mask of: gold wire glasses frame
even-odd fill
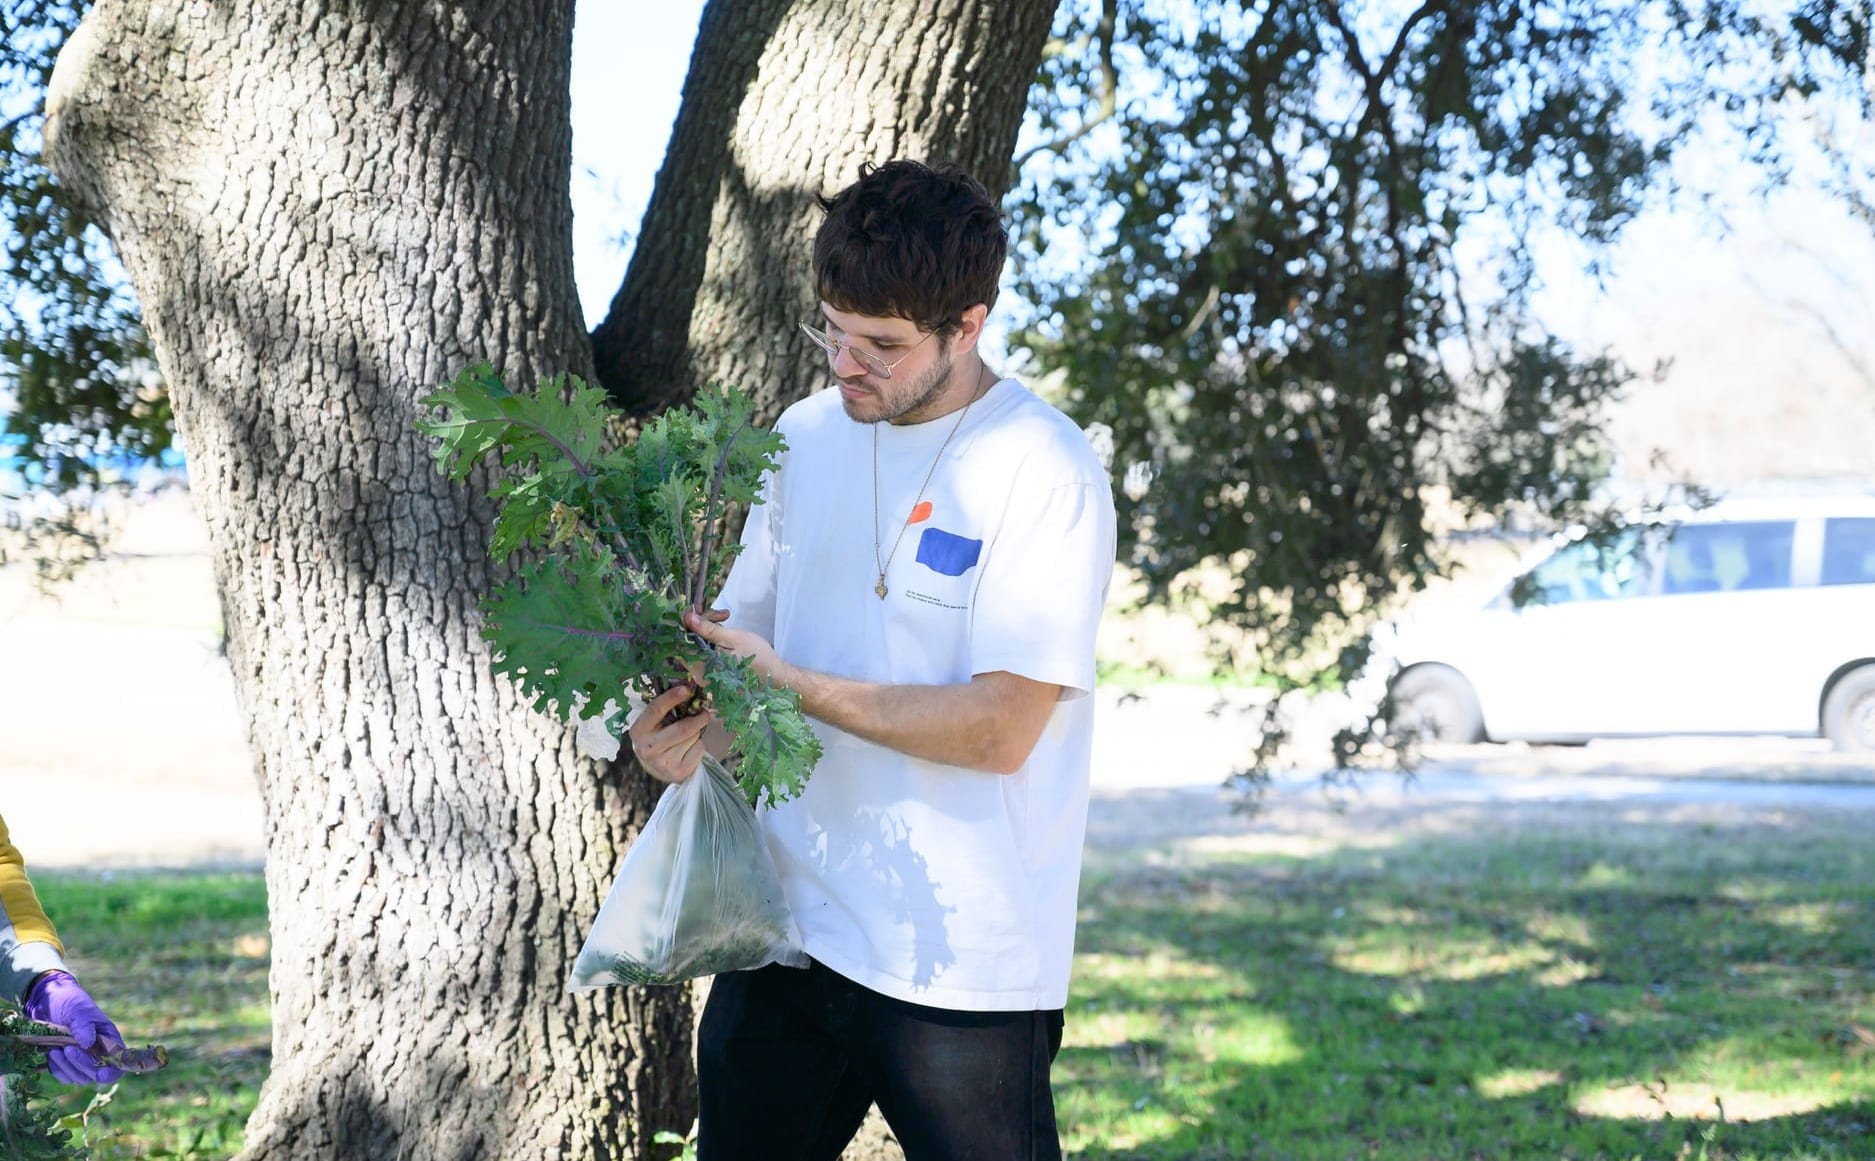
[[[892,370],[938,332],[930,331],[899,358],[890,363],[848,341],[835,338],[827,332],[823,324],[814,320],[800,322],[800,328],[827,356],[830,363],[836,362],[842,350],[850,353],[863,369],[876,377],[889,380],[892,376]]]

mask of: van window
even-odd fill
[[[1661,592],[1667,594],[1735,591],[1787,587],[1791,584],[1794,521],[1764,521],[1681,525],[1673,531],[1666,547]]]
[[[1639,529],[1625,529],[1605,544],[1590,538],[1566,545],[1513,584],[1510,595],[1513,604],[1558,604],[1576,601],[1601,600],[1637,595],[1643,588],[1644,575],[1638,560]]]
[[[1821,584],[1875,584],[1875,518],[1833,518],[1826,521],[1825,526]]]

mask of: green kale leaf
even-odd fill
[[[680,681],[696,681],[735,742],[730,759],[739,786],[752,804],[775,804],[799,794],[819,757],[820,747],[795,694],[756,675],[747,660],[719,652],[680,626],[683,609],[699,609],[728,571],[738,547],[727,535],[735,513],[760,500],[760,482],[786,448],[782,436],[754,422],[752,401],[738,391],[714,388],[646,425],[631,444],[617,447],[608,433],[623,426],[601,392],[572,376],[547,380],[535,394],[511,393],[487,364],[477,364],[420,402],[437,413],[416,422],[434,440],[439,471],[460,483],[493,452],[500,470],[490,493],[499,507],[487,550],[498,563],[520,554],[524,561],[485,598],[483,635],[495,649],[495,668],[518,684],[537,710],[568,720],[630,688],[647,700]],[[623,715],[615,713],[604,723],[615,738],[623,735]]]

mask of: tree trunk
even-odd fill
[[[592,338],[598,375],[616,400],[638,415],[652,413],[716,380],[754,393],[766,416],[828,382],[825,365],[794,327],[814,308],[810,245],[821,215],[814,199],[854,181],[860,163],[903,157],[960,162],[1000,195],[1006,188],[1019,125],[1056,6],[1054,0],[941,0],[920,4],[877,4],[864,0],[712,0],[703,14],[679,115],[622,287]]]
[[[473,360],[487,358],[515,382],[587,367],[571,265],[568,81],[573,0],[337,3],[333,0],[100,0],[62,57],[49,94],[48,156],[113,236],[145,311],[189,451],[194,495],[208,523],[233,664],[265,800],[272,934],[273,1070],[248,1129],[247,1158],[647,1157],[655,1129],[688,1129],[694,1110],[688,997],[679,989],[565,994],[567,972],[628,838],[649,811],[650,786],[575,756],[570,731],[534,714],[490,669],[476,598],[488,588],[489,501],[438,476],[412,423],[420,396]]]

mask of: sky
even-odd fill
[[[575,268],[581,302],[589,328],[601,321],[624,275],[630,251],[618,240],[638,227],[669,139],[704,0],[579,0],[576,7],[572,65],[573,181]]]
[[[1612,433],[1633,474],[1691,476],[1718,488],[1737,481],[1860,480],[1859,486],[1875,491],[1875,312],[1875,233],[1802,178],[1765,192],[1758,176],[1719,141],[1687,154],[1676,174],[1691,189],[1711,192],[1709,205],[1690,195],[1675,205],[1658,204],[1636,220],[1606,259],[1609,277],[1601,283],[1582,276],[1580,253],[1558,244],[1545,255],[1554,289],[1537,304],[1550,328],[1583,348],[1610,348],[1636,370],[1665,369],[1660,380],[1635,383],[1613,418]],[[1658,448],[1668,453],[1658,470],[1644,472],[1640,465]]]

